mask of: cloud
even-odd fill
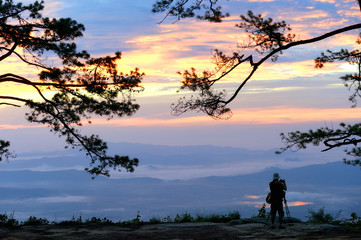
[[[243,197],[250,199],[256,199],[254,200],[259,199],[261,198],[261,196],[251,195],[246,195]]]
[[[297,22],[298,21],[303,21],[311,19],[315,19],[328,17],[329,15],[328,13],[322,10],[312,10],[314,11],[309,11],[302,13],[298,13],[298,15],[294,17],[293,16],[293,20]]]
[[[96,118],[92,120],[92,124],[97,125],[101,125],[125,127],[129,126],[140,127],[174,127],[197,126],[233,125],[239,125],[250,124],[254,125],[265,124],[300,123],[312,122],[335,121],[357,120],[361,118],[361,113],[351,108],[302,108],[282,106],[273,106],[275,107],[253,108],[233,109],[233,117],[226,121],[216,121],[205,115],[188,117],[176,117],[169,119],[142,117],[138,117],[108,120]],[[83,122],[85,126],[87,123]]]
[[[314,60],[306,60],[300,61],[296,61],[280,63],[272,63],[266,62],[262,67],[255,75],[253,79],[254,80],[266,79],[269,80],[280,80],[296,78],[307,77],[314,77],[326,71],[324,70],[314,69]],[[330,64],[327,69],[329,71],[336,71],[340,72],[336,65],[333,69]]]
[[[75,203],[88,202],[92,199],[91,198],[86,196],[72,195],[62,195],[58,196],[41,197],[37,198],[20,199],[4,199],[0,200],[0,203],[5,204],[22,204],[33,203],[33,202],[45,204],[68,203]]]
[[[284,161],[289,162],[300,162],[301,160],[297,157],[288,157],[284,159],[286,160]]]
[[[343,27],[350,21],[342,17],[342,19],[327,19],[320,21],[318,21],[312,24],[311,26],[315,28],[326,30],[327,29],[333,29],[341,27]],[[343,33],[342,35],[344,35]]]
[[[329,73],[330,78],[338,78],[338,74],[350,71],[346,64],[327,64],[326,71],[313,69],[313,57],[316,52],[330,48],[355,46],[355,34],[343,34],[318,43],[296,48],[291,51],[287,50],[277,63],[268,62],[262,65],[252,80],[255,84],[249,84],[245,90],[245,96],[253,101],[246,102],[234,101],[232,108],[235,116],[228,121],[215,121],[201,114],[192,114],[173,118],[169,114],[169,105],[178,97],[175,93],[179,86],[180,77],[176,72],[195,67],[198,71],[215,69],[210,59],[212,49],[216,48],[229,52],[237,49],[236,44],[247,39],[247,34],[233,26],[241,20],[238,16],[229,17],[221,24],[213,24],[206,22],[191,20],[183,20],[175,24],[165,24],[157,25],[154,16],[145,14],[152,6],[144,1],[132,1],[121,4],[116,1],[80,1],[69,2],[52,0],[46,2],[46,14],[53,15],[70,16],[85,24],[87,28],[84,39],[79,39],[79,47],[89,47],[90,52],[100,55],[106,55],[119,49],[123,50],[123,58],[119,63],[119,69],[125,72],[138,67],[147,74],[144,80],[145,91],[137,95],[143,102],[141,113],[132,118],[116,119],[109,121],[98,119],[93,120],[94,125],[121,127],[151,127],[217,126],[277,124],[315,122],[315,121],[356,119],[360,117],[356,110],[337,108],[330,104],[324,109],[307,107],[306,103],[324,101],[323,90],[311,101],[308,92],[314,91],[314,84],[305,85],[288,82],[273,85],[276,81],[291,80],[304,77],[317,79]],[[267,2],[260,0],[238,1],[238,5],[230,5],[230,9],[238,14],[247,12],[243,5],[256,7],[255,13],[259,12],[278,20],[289,20],[295,32],[303,39],[325,32],[330,28],[335,28],[355,21],[352,17],[359,12],[354,2],[334,8],[328,4],[315,4],[311,1],[280,5],[280,1],[268,4],[252,4],[248,2]],[[27,67],[14,58],[10,58],[2,62],[1,70],[13,72],[21,70],[21,74],[30,78],[37,78],[37,69]],[[31,98],[36,96],[32,88],[23,88],[18,85],[2,85],[0,95],[9,94]],[[297,91],[302,92],[302,102],[297,107],[289,106],[280,106],[281,102],[277,102],[278,93],[293,93]],[[29,125],[16,122],[7,115],[2,117],[0,129],[13,129],[43,127],[39,125]],[[220,88],[234,89],[241,79],[243,70],[249,70],[247,66],[234,71]],[[90,7],[97,2],[99,8]],[[108,15],[100,18],[105,11]],[[260,94],[275,93],[271,96]],[[257,108],[254,102],[261,103]],[[259,101],[252,97],[257,95]],[[336,1],[326,1],[332,4]],[[267,107],[262,107],[266,103]]]
[[[238,201],[240,202],[236,202],[235,204],[242,205],[252,206],[257,207],[257,208],[262,206],[262,203],[261,202],[245,201]]]
[[[345,17],[359,17],[359,9],[358,7],[354,7],[350,9],[345,9],[337,11],[338,14]]]
[[[1,130],[4,129],[16,129],[33,128],[43,128],[47,126],[43,125],[22,125],[4,124],[0,124],[0,128]]]
[[[60,196],[56,196],[44,197],[33,199],[37,202],[46,203],[74,203],[83,202],[87,202],[91,200],[91,198],[86,196],[67,195],[62,195]]]
[[[293,202],[298,202],[302,199],[303,200],[307,200],[324,199],[328,197],[323,193],[315,192],[295,192],[289,191],[291,192],[287,192],[287,199],[291,201],[292,201],[296,199],[298,200]]]
[[[316,0],[314,1],[318,2],[331,3],[329,4],[335,3],[336,0]]]
[[[303,206],[315,204],[312,202],[307,202],[297,201],[295,202],[288,202],[288,206],[291,206],[289,207],[294,206]]]
[[[166,180],[186,180],[203,177],[218,176],[233,176],[246,174],[258,172],[263,170],[268,167],[273,166],[277,160],[267,159],[267,161],[261,161],[249,163],[247,162],[232,163],[211,165],[195,165],[189,166],[185,165],[183,166],[179,165],[175,166],[157,165],[139,165],[134,173],[116,172],[111,173],[112,178],[130,178],[149,177],[161,179]],[[255,199],[250,196],[249,199]]]
[[[233,111],[235,116],[230,122],[234,121],[234,123],[239,122],[239,124],[269,124],[292,123],[296,123],[313,122],[329,120],[338,121],[345,121],[348,119],[361,119],[361,114],[354,110],[350,108],[342,109],[322,108],[324,109],[308,108],[290,108],[281,106],[279,107],[274,107],[262,109],[238,109]]]
[[[234,203],[234,204],[241,205],[252,206],[258,209],[263,207],[264,201],[239,201]],[[298,201],[294,202],[287,202],[289,208],[290,207],[294,207],[303,206],[312,205],[315,203],[311,202],[307,202]],[[266,204],[265,208],[270,208],[270,205],[268,204]]]
[[[101,209],[103,208],[98,208],[96,209],[82,209],[81,211],[82,213],[95,214],[99,215],[99,213],[103,213],[102,214],[106,213],[123,212],[127,210],[124,208],[109,208]]]
[[[59,1],[48,0],[45,2],[45,6],[44,10],[43,15],[49,17],[58,17],[60,10],[61,12],[66,4],[63,3],[65,2]]]
[[[149,77],[156,76],[163,78],[179,78],[177,72],[192,67],[199,69],[209,68],[213,69],[214,67],[210,62],[211,50],[216,48],[220,49],[231,46],[236,46],[238,40],[248,36],[247,34],[237,30],[234,26],[239,17],[227,19],[223,24],[210,24],[206,22],[197,22],[189,20],[175,24],[164,24],[158,25],[156,30],[152,33],[135,36],[125,42],[134,50],[125,51],[123,67],[128,68],[136,65],[146,72]]]
[[[248,2],[272,2],[276,0],[274,0],[248,0]]]

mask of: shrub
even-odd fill
[[[73,216],[71,220],[63,221],[62,221],[59,223],[57,224],[62,225],[76,225],[81,224],[83,223],[82,218],[80,215],[77,219]]]
[[[312,210],[308,210],[308,211],[310,214],[310,216],[308,216],[309,222],[311,222],[321,224],[335,224],[340,223],[340,220],[337,220],[338,217],[341,212],[340,210],[336,216],[332,216],[331,214],[327,213],[325,213],[325,207],[321,208],[316,212]]]
[[[212,215],[205,216],[201,215],[197,215],[196,219],[194,220],[197,222],[215,222],[217,223],[222,222],[222,216],[220,215],[214,214],[210,214]]]
[[[231,212],[228,213],[227,218],[230,220],[237,220],[241,218],[241,216],[238,210]]]
[[[7,214],[0,214],[0,226],[3,227],[10,228],[10,229],[19,227],[19,221],[13,218],[14,214],[15,213],[12,213],[10,219]]]
[[[229,212],[228,214],[224,215],[212,214],[207,216],[197,215],[197,218],[194,220],[197,222],[207,222],[222,223],[226,223],[233,220],[237,220],[240,219],[241,215],[240,215],[239,211],[235,210],[237,211]]]
[[[135,218],[131,220],[120,223],[122,225],[133,228],[134,229],[142,225],[143,223],[144,222],[140,220],[141,216],[139,211],[138,210],[137,214],[136,218]]]
[[[87,224],[99,224],[110,225],[114,224],[112,220],[105,218],[101,219],[101,218],[92,217],[91,219],[86,219],[85,222]]]
[[[172,222],[172,218],[169,216],[168,216],[164,218],[163,221],[164,222],[171,223]]]
[[[354,212],[352,213],[351,214],[351,219],[344,220],[344,224],[346,229],[353,232],[361,232],[361,217],[358,217],[356,213]]]
[[[179,223],[191,222],[193,221],[193,217],[188,213],[185,213],[181,215],[177,214],[174,220],[174,222]]]
[[[150,224],[157,224],[162,223],[162,220],[161,219],[156,217],[152,217],[149,221]]]
[[[30,216],[29,219],[23,222],[22,225],[26,226],[29,225],[45,225],[49,224],[49,221],[48,220],[44,218],[45,219],[41,218],[37,218],[34,216]]]
[[[137,213],[136,219],[135,217],[133,220],[129,221],[134,224],[138,224],[142,221],[140,221],[141,216],[139,210]]]
[[[0,214],[0,224],[4,224],[8,219],[8,218],[7,214]]]
[[[266,218],[267,216],[266,208],[266,204],[264,202],[260,209],[258,209],[258,215],[255,217],[262,218]]]

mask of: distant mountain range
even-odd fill
[[[349,217],[350,213],[361,209],[361,168],[345,165],[340,161],[341,157],[330,163],[330,156],[314,153],[289,153],[279,156],[274,155],[274,151],[253,151],[244,149],[208,146],[175,147],[120,143],[111,145],[111,151],[128,153],[133,157],[140,157],[141,164],[133,175],[125,174],[115,174],[113,178],[98,177],[92,181],[90,175],[81,170],[87,166],[87,160],[82,158],[78,152],[71,151],[43,153],[29,153],[19,154],[18,159],[0,165],[0,212],[15,212],[16,219],[24,219],[30,216],[45,217],[51,220],[69,219],[73,216],[92,217],[105,217],[115,220],[128,220],[134,218],[139,210],[143,218],[174,216],[178,213],[206,214],[215,213],[225,214],[230,211],[239,210],[242,216],[247,217],[257,214],[257,210],[264,201],[268,190],[268,184],[274,172],[279,172],[282,178],[286,179],[289,189],[287,194],[288,204],[292,216],[304,219],[308,214],[308,209],[317,210],[322,207],[334,214],[343,209],[343,216]]]
[[[136,169],[135,173],[130,174],[124,173],[113,173],[112,175],[116,177],[148,177],[171,180],[180,179],[188,179],[212,176],[225,176],[240,175],[259,172],[271,167],[277,167],[282,169],[286,169],[310,165],[339,161],[343,158],[342,151],[335,152],[330,151],[325,153],[300,151],[301,152],[286,152],[280,155],[275,155],[275,149],[269,150],[251,150],[239,148],[210,146],[163,146],[128,143],[109,143],[110,153],[114,154],[127,155],[133,158],[139,158],[140,162],[140,166]],[[0,166],[0,170],[23,170],[42,171],[65,170],[73,169],[80,170],[88,166],[89,160],[85,159],[84,154],[73,150],[63,150],[65,151],[21,153],[13,160],[8,164],[3,162]]]

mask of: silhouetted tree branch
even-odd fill
[[[222,114],[226,114],[226,118],[231,114],[230,109],[225,107],[236,98],[242,89],[262,64],[271,58],[274,63],[282,52],[293,47],[317,42],[344,32],[361,28],[361,23],[341,28],[313,38],[295,41],[295,34],[288,33],[292,28],[283,21],[274,23],[272,18],[264,19],[261,15],[255,16],[250,10],[247,16],[241,16],[244,22],[236,26],[246,30],[249,34],[249,43],[239,46],[239,52],[233,52],[233,56],[227,56],[221,51],[215,50],[213,58],[216,64],[215,72],[205,71],[200,74],[193,68],[189,71],[187,70],[180,74],[183,78],[181,90],[186,89],[199,93],[198,98],[193,97],[190,99],[181,98],[178,103],[172,105],[173,113],[176,115],[192,110],[202,111],[215,118],[223,118]],[[246,62],[250,68],[249,72],[240,82],[240,83],[228,99],[224,91],[215,91],[213,87],[216,82],[219,82],[235,69]],[[242,51],[250,49],[254,50],[260,55],[257,55],[258,61],[253,60],[256,58],[253,54],[245,57]]]
[[[131,159],[126,156],[108,156],[107,151],[107,144],[96,135],[86,136],[81,134],[78,128],[86,119],[90,124],[90,119],[96,115],[105,116],[109,119],[115,117],[130,116],[139,109],[139,105],[135,103],[134,94],[142,90],[141,81],[144,75],[136,69],[127,74],[122,73],[118,71],[116,62],[121,59],[121,52],[116,52],[114,56],[98,57],[91,57],[87,51],[78,51],[74,40],[83,36],[84,26],[69,18],[51,19],[42,16],[41,12],[44,7],[44,1],[36,1],[32,4],[26,5],[20,3],[16,4],[11,0],[0,1],[0,62],[11,56],[15,56],[20,62],[40,69],[38,81],[21,76],[21,72],[0,74],[0,84],[5,82],[31,86],[41,99],[39,102],[32,99],[26,99],[16,96],[0,96],[0,104],[15,107],[25,105],[32,110],[26,114],[27,121],[48,125],[52,131],[66,139],[67,147],[78,148],[85,151],[90,158],[90,167],[85,170],[94,175],[104,175],[109,176],[109,169],[132,171],[138,164],[138,159]],[[0,140],[0,156],[7,158],[11,155],[8,148],[9,142]],[[55,66],[50,66],[46,60],[46,54],[56,54],[60,62]],[[48,90],[55,92],[51,97],[46,97],[43,93]]]
[[[331,63],[336,61],[347,62],[352,65],[357,65],[357,72],[353,74],[348,74],[341,77],[344,83],[345,87],[347,87],[352,93],[348,99],[353,103],[352,107],[356,107],[358,98],[361,97],[361,54],[358,48],[351,51],[346,49],[342,49],[337,52],[330,51],[332,50],[327,50],[328,55],[321,53],[321,57],[315,58],[315,68],[323,68],[325,63]],[[361,40],[359,38],[356,42],[361,45]]]
[[[241,22],[236,27],[242,29],[248,33],[248,41],[238,46],[238,51],[233,51],[232,55],[228,56],[219,50],[215,50],[213,57],[216,66],[214,71],[205,71],[198,73],[195,68],[179,73],[183,79],[180,90],[188,90],[199,93],[197,97],[193,96],[189,98],[182,97],[177,103],[172,105],[172,113],[178,115],[191,110],[202,111],[214,118],[229,118],[232,114],[230,109],[226,106],[235,99],[249,80],[251,80],[254,74],[262,64],[268,60],[275,62],[282,53],[287,50],[296,46],[305,45],[321,41],[345,32],[361,28],[361,23],[347,26],[328,32],[313,38],[302,40],[296,40],[295,34],[291,33],[292,28],[283,21],[279,22],[274,22],[272,18],[265,19],[260,15],[255,15],[252,11],[248,11],[247,16],[241,15]],[[314,131],[304,132],[297,131],[286,134],[281,133],[281,138],[285,143],[285,147],[281,149],[280,153],[289,149],[297,150],[306,148],[308,144],[318,145],[322,143],[325,147],[324,151],[343,146],[355,146],[350,150],[345,150],[347,154],[357,158],[356,160],[343,160],[347,163],[357,165],[361,165],[361,148],[357,147],[361,140],[361,124],[348,125],[341,123],[339,129],[321,128]],[[357,103],[357,98],[361,96],[361,58],[360,51],[357,49],[350,51],[343,49],[338,52],[327,51],[327,54],[322,53],[320,57],[315,60],[315,67],[322,68],[325,63],[336,61],[345,61],[351,64],[357,64],[358,68],[358,72],[354,74],[349,74],[342,77],[346,87],[353,91],[349,99],[353,104],[354,108]],[[194,11],[190,8],[186,8],[187,1],[180,1],[175,3],[172,1],[158,1],[156,3],[164,8],[158,7],[155,12],[167,12],[166,18],[169,16],[176,16],[180,19],[187,17],[194,17]],[[216,83],[220,82],[236,69],[246,64],[249,66],[249,72],[244,77],[240,76],[240,83],[228,98],[225,91],[216,91]],[[255,52],[247,56],[243,55],[244,50],[252,50]],[[185,9],[189,9],[193,14],[188,13],[184,15]],[[361,11],[361,0],[357,1]],[[181,7],[178,11],[172,9],[177,7]],[[221,1],[215,1],[216,5]],[[201,8],[197,8],[194,10],[201,10]],[[357,43],[361,43],[360,39]]]
[[[153,13],[166,12],[165,17],[159,22],[162,23],[165,19],[169,17],[176,17],[177,20],[196,17],[198,19],[203,20],[207,20],[211,22],[221,22],[223,18],[229,17],[229,13],[222,13],[221,6],[217,5],[219,0],[197,0],[193,1],[185,0],[157,0],[152,9]],[[204,13],[201,15],[195,13],[201,11],[204,10]]]
[[[305,149],[309,143],[310,144],[317,146],[322,142],[325,147],[324,152],[337,147],[350,146],[351,144],[351,149],[345,149],[346,154],[357,159],[352,160],[344,159],[345,164],[360,165],[361,148],[356,146],[361,142],[361,123],[346,125],[345,123],[341,123],[339,129],[321,128],[314,131],[302,132],[298,131],[285,134],[281,134],[282,141],[285,143],[285,147],[280,149],[282,150],[276,153],[280,153],[289,149],[294,150]],[[357,65],[357,72],[352,74],[347,74],[341,77],[345,85],[352,93],[348,99],[353,103],[352,107],[356,107],[358,98],[361,97],[361,54],[358,48],[351,51],[344,49],[339,50],[341,51],[335,52],[327,49],[327,54],[321,52],[321,56],[315,59],[315,68],[323,68],[326,63],[331,63],[336,61],[347,62],[353,65]],[[360,38],[356,43],[361,44]]]

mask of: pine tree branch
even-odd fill
[[[269,53],[259,61],[255,63],[250,63],[253,69],[250,73],[243,81],[239,86],[234,93],[228,100],[223,103],[228,104],[234,100],[245,85],[251,78],[261,64],[276,54],[285,50],[296,46],[308,44],[320,41],[336,35],[342,33],[353,30],[361,28],[361,24],[356,24],[354,25],[353,25],[342,28],[335,30],[314,38],[303,40],[288,43],[288,44],[281,46],[278,48],[274,50]],[[251,56],[246,59],[252,59]],[[230,72],[228,70],[227,74]],[[233,70],[234,68],[230,69]]]

